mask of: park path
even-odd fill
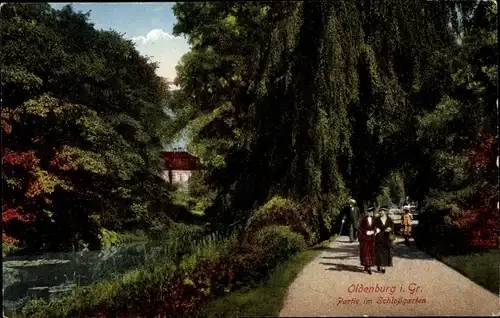
[[[393,246],[393,267],[389,267],[384,275],[374,270],[371,276],[364,272],[359,264],[359,243],[348,243],[348,237],[341,236],[326,248],[310,263],[301,272],[290,287],[280,316],[284,317],[303,316],[325,316],[330,317],[357,316],[500,316],[500,297],[476,284],[464,276],[412,246],[407,247],[396,240]],[[348,292],[356,287],[360,288],[373,287],[375,290],[371,292]],[[376,287],[394,286],[394,290],[377,291]],[[397,304],[397,300],[406,300],[407,304]],[[364,304],[366,299],[373,300],[371,304]],[[386,303],[377,303],[382,296]],[[418,287],[418,290],[411,295],[410,291]]]

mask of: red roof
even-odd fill
[[[199,170],[201,167],[201,165],[198,157],[193,156],[186,152],[163,152],[163,156],[165,160],[165,168],[169,170]]]

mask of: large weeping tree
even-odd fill
[[[359,101],[350,108],[350,119],[352,126],[351,144],[352,154],[348,161],[349,167],[347,180],[354,196],[361,202],[373,201],[383,180],[394,170],[403,166],[412,155],[408,150],[413,133],[411,128],[414,115],[426,107],[430,107],[438,101],[441,93],[440,89],[450,77],[447,71],[447,52],[453,45],[453,31],[448,25],[454,10],[446,4],[421,1],[406,3],[395,1],[365,1],[358,3],[363,19],[364,45],[359,60],[358,77]]]
[[[453,30],[455,11],[452,6],[444,3],[421,1],[414,2],[349,0],[340,2],[317,1],[312,3],[179,3],[173,9],[179,21],[174,32],[187,35],[193,46],[180,65],[177,83],[181,88],[176,109],[190,123],[193,149],[208,164],[207,180],[219,193],[216,217],[225,223],[231,223],[246,215],[246,211],[275,195],[285,195],[315,206],[321,212],[323,224],[327,224],[351,195],[363,203],[374,199],[383,180],[394,170],[406,162],[403,153],[410,144],[412,117],[421,108],[432,107],[441,97],[435,86],[445,85],[450,76],[446,66],[447,53],[454,44]],[[433,97],[429,105],[420,101],[428,96]],[[436,77],[442,82],[433,84]]]

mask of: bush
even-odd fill
[[[297,233],[293,232],[289,226],[268,226],[256,232],[253,238],[253,242],[259,246],[265,247],[266,254],[271,255],[274,259],[273,261],[279,262],[284,260],[307,247],[304,237]]]
[[[151,239],[155,240],[174,241],[181,239],[187,241],[191,241],[201,239],[206,233],[205,227],[201,226],[181,223],[171,222],[165,226],[156,228],[151,230],[149,235]]]
[[[128,244],[138,242],[143,242],[148,240],[148,237],[145,231],[141,230],[138,230],[130,232],[117,233],[119,242],[122,244]]]
[[[466,201],[461,199],[460,194],[449,194],[447,195],[442,193],[438,196],[429,196],[420,217],[419,224],[415,233],[415,238],[418,244],[425,246],[433,246],[448,250],[451,253],[466,253],[475,248],[492,247],[498,247],[498,232],[500,228],[500,224],[496,215],[491,206],[478,206],[474,208],[463,208],[468,205]]]
[[[440,204],[442,205],[431,204],[427,204],[420,215],[419,224],[415,231],[415,238],[418,244],[426,246],[435,246],[439,245],[453,250],[457,250],[461,247],[465,247],[471,239],[471,234],[465,225],[461,222],[463,215],[458,205],[451,203]]]
[[[99,237],[101,248],[105,248],[117,245],[121,243],[119,236],[115,231],[111,231],[101,227],[100,232],[98,237]]]
[[[2,257],[5,257],[15,252],[19,249],[18,242],[15,240],[3,240],[2,243]]]
[[[129,232],[120,233],[106,229],[107,228],[100,228],[98,237],[100,242],[100,249],[107,248],[121,244],[128,244],[138,242],[143,242],[148,240],[148,237],[144,231],[138,230],[133,232],[129,231]]]
[[[271,225],[277,225],[290,226],[291,230],[302,235],[308,245],[313,245],[318,241],[319,236],[316,230],[318,227],[318,217],[316,211],[310,207],[306,207],[296,203],[291,200],[283,198],[278,196],[279,197],[274,197],[270,200],[253,214],[248,221],[246,229],[246,233],[254,233],[261,229]]]
[[[392,205],[391,196],[391,188],[387,186],[382,186],[384,187],[381,187],[380,193],[376,198],[376,202],[378,206],[390,206]]]
[[[179,257],[183,255],[191,252],[206,235],[206,231],[204,227],[200,226],[181,223],[170,222],[167,226],[154,229],[150,231],[149,235],[151,240],[167,242],[169,244],[173,244]]]
[[[237,250],[230,261],[235,275],[235,279],[234,281],[235,287],[245,286],[256,282],[266,276],[270,264],[267,262],[268,254],[267,250],[262,245],[243,243]]]

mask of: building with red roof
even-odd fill
[[[163,156],[165,165],[164,178],[167,182],[174,184],[182,184],[187,182],[191,176],[193,171],[200,170],[202,167],[198,158],[192,155],[185,151],[173,151],[169,152],[163,152]]]

